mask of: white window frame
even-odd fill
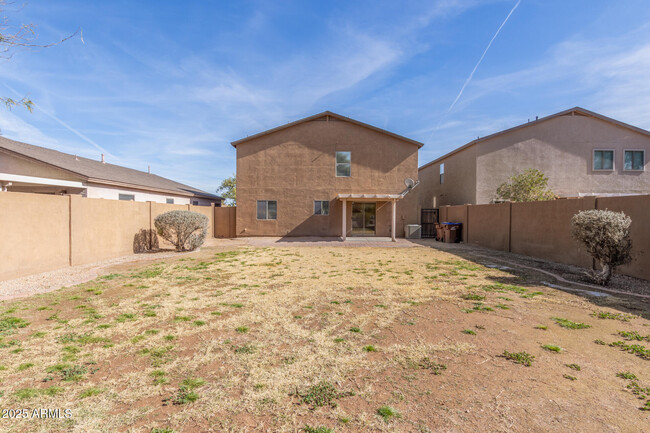
[[[277,220],[277,215],[278,207],[277,200],[257,200],[256,203],[256,220],[261,221],[273,221]],[[265,212],[266,218],[259,218],[257,212],[257,204],[260,202],[264,202],[266,203],[266,207]],[[268,205],[269,202],[275,202],[276,204],[276,217],[274,218],[268,218],[269,214]]]
[[[645,149],[625,149],[623,153],[623,164],[622,166],[624,171],[629,172],[641,172],[645,171],[646,161],[646,153]],[[642,168],[640,169],[625,169],[625,153],[628,152],[643,152],[643,159]]]
[[[441,185],[444,184],[445,167],[445,163],[441,163],[439,166],[439,181]]]
[[[605,172],[612,172],[616,170],[616,153],[615,149],[593,149],[592,154],[592,171]],[[612,152],[612,168],[610,169],[596,169],[595,166],[595,152],[598,152],[596,151],[603,152]]]
[[[347,177],[351,177],[352,173],[351,166],[352,165],[351,160],[351,151],[336,151],[335,154],[335,173],[336,177],[340,177],[344,178]],[[338,173],[338,168],[339,164],[349,164],[349,172],[350,174],[346,176],[340,176]],[[350,162],[348,163],[339,163],[338,161],[337,154],[339,153],[349,153],[350,155]]]
[[[121,201],[135,201],[135,194],[118,193],[118,200]],[[130,199],[122,198],[123,197],[131,197]]]
[[[166,204],[174,204],[174,198],[166,198]]]
[[[329,216],[330,212],[330,205],[329,207],[330,201],[328,200],[314,200],[314,210],[313,215],[318,216]],[[321,213],[316,213],[316,204],[317,202],[321,203]],[[322,213],[323,207],[322,203],[327,203],[327,213]]]

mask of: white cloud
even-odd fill
[[[650,127],[650,83],[648,76],[650,69],[650,44],[647,37],[641,37],[636,30],[615,39],[591,40],[569,40],[558,44],[541,57],[538,63],[524,69],[473,81],[467,90],[463,99],[458,105],[460,112],[480,100],[492,100],[498,103],[500,94],[522,94],[533,95],[538,93],[557,102],[551,102],[550,110],[559,110],[582,104],[587,108],[646,129]],[[650,32],[645,31],[645,36],[650,36]]]
[[[46,135],[39,129],[23,120],[11,111],[7,110],[2,107],[0,110],[0,125],[2,126],[1,133],[5,137],[32,144],[48,147],[59,147],[59,141]]]

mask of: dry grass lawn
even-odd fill
[[[637,432],[650,430],[650,404],[650,330],[646,303],[615,298],[587,298],[545,287],[536,273],[494,269],[432,248],[310,248],[306,247],[262,248],[243,247],[230,250],[215,248],[141,267],[125,266],[88,283],[42,295],[0,303],[0,399],[3,410],[28,409],[28,419],[0,418],[0,430],[10,432],[412,432],[466,431],[470,432],[527,431]],[[32,409],[70,409],[71,418],[35,418]]]

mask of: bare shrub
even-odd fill
[[[632,243],[629,233],[631,219],[622,212],[616,212],[605,210],[586,210],[574,215],[571,222],[571,233],[572,237],[582,243],[601,267],[601,271],[592,271],[588,274],[595,283],[607,286],[616,267],[630,263]]]
[[[153,220],[158,234],[176,247],[176,251],[190,251],[199,248],[205,240],[207,233],[208,221],[208,217],[199,213],[188,211],[175,210],[164,213],[158,216]]]

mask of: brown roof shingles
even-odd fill
[[[0,137],[0,149],[12,154],[16,154],[78,175],[88,182],[94,183],[130,186],[139,189],[174,193],[187,196],[192,196],[223,200],[221,197],[175,181],[156,175],[116,165],[77,156],[42,147],[16,141]]]

